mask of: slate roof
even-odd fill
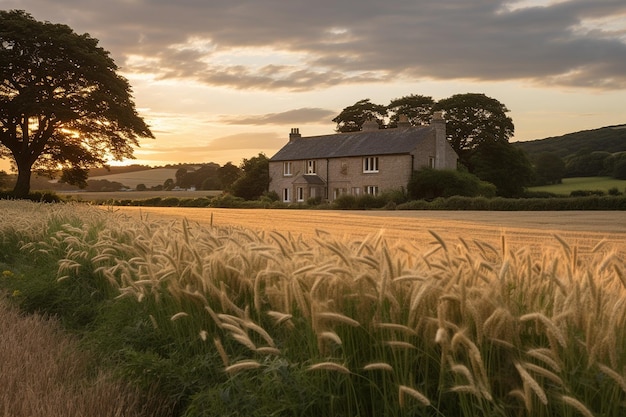
[[[418,144],[433,134],[433,126],[418,126],[413,127],[385,129],[355,132],[296,138],[291,140],[272,157],[269,161],[281,161],[332,158],[377,155],[406,154],[414,150]]]

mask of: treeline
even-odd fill
[[[560,183],[562,178],[608,176],[617,179],[626,179],[626,128],[606,127],[599,129],[577,132],[561,136],[534,141],[513,143],[514,145],[525,152],[532,163],[535,170],[534,185],[540,185]]]

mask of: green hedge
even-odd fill
[[[518,199],[496,198],[489,199],[481,197],[467,197],[455,196],[448,198],[438,198],[431,201],[417,200],[398,205],[395,209],[402,210],[472,210],[495,211],[555,211],[578,210],[626,210],[626,196],[597,196],[554,198],[522,198]]]

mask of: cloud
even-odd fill
[[[184,0],[173,2],[158,0],[113,0],[106,2],[91,0],[3,0],[4,8],[27,9],[36,19],[67,23],[78,32],[88,32],[101,41],[125,71],[150,72],[161,78],[191,79],[208,85],[244,89],[304,91],[348,84],[384,82],[395,79],[417,81],[425,79],[446,80],[520,80],[539,85],[560,85],[594,89],[626,89],[626,2],[619,0],[520,1],[474,0],[419,1],[391,0],[383,2],[371,0],[318,0],[314,5],[306,0],[258,0],[250,3],[239,0]],[[143,61],[130,61],[129,57],[146,57]]]
[[[301,108],[278,113],[271,113],[262,115],[230,116],[223,116],[220,120],[222,123],[234,125],[275,125],[298,124],[303,124],[321,122],[329,122],[332,118],[336,116],[336,112],[330,110],[318,108]]]

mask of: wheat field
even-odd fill
[[[109,302],[135,309],[121,316],[132,322],[113,328],[131,331],[131,340],[146,338],[150,356],[140,356],[144,367],[154,361],[161,370],[165,359],[177,356],[176,368],[166,368],[167,374],[201,368],[192,376],[197,385],[185,400],[186,416],[222,415],[243,416],[292,415],[310,416],[547,417],[601,416],[616,417],[626,414],[626,271],[622,213],[554,213],[552,219],[532,213],[414,213],[206,209],[105,208],[76,205],[53,206],[0,202],[6,216],[0,220],[0,237],[9,242],[19,233],[20,251],[57,260],[54,283],[72,288],[102,281],[116,296]],[[135,377],[147,374],[141,368]]]
[[[503,236],[512,248],[530,247],[541,251],[543,247],[557,248],[560,244],[555,235],[559,236],[578,247],[581,253],[588,251],[599,241],[605,240],[613,245],[626,248],[626,212],[615,211],[520,212],[436,211],[362,211],[294,210],[139,207],[114,207],[118,211],[134,216],[158,219],[180,220],[185,219],[200,225],[231,226],[243,227],[258,231],[275,230],[286,233],[311,237],[318,231],[324,231],[338,238],[361,238],[374,234],[382,233],[385,238],[423,244],[432,240],[431,230],[448,240],[456,240],[459,236],[465,239],[487,242],[493,245],[499,245]]]

